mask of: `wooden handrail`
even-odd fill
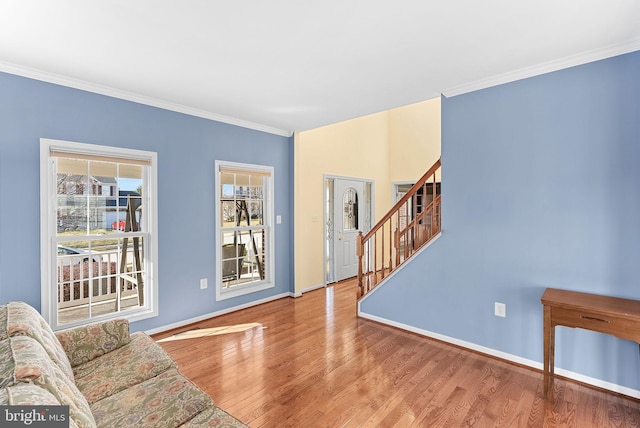
[[[441,167],[441,161],[439,158],[434,164],[407,192],[389,211],[383,218],[376,223],[368,233],[363,236],[363,241],[369,239],[375,232],[375,231],[381,227],[383,223],[390,219],[393,214],[398,211],[400,207],[416,194],[419,188],[423,186],[426,181]]]
[[[413,255],[417,250],[428,242],[441,231],[441,197],[438,191],[439,184],[436,174],[442,165],[439,158],[428,170],[370,231],[364,235],[360,231],[356,243],[356,252],[359,262],[358,272],[359,296],[361,298],[377,285],[378,281],[396,269]],[[432,199],[425,207],[418,204],[421,196],[422,205],[426,201],[428,184],[432,186]],[[418,192],[422,189],[422,195]]]

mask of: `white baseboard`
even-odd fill
[[[211,318],[233,312],[272,301],[287,297],[295,297],[294,293],[288,292],[276,295],[259,300],[254,301],[241,305],[206,314],[196,317],[174,323],[148,330],[144,333],[151,335],[159,333],[191,324]]]
[[[325,284],[320,283],[322,284],[317,284],[303,289],[293,295],[295,297],[301,297],[304,293],[308,292],[325,287]]]
[[[358,304],[358,316],[367,319],[425,336],[495,357],[511,362],[530,367],[539,370],[543,370],[543,366],[542,362],[531,360],[483,346],[473,343],[425,330],[412,326],[390,320],[366,313],[361,311],[360,302]],[[631,397],[640,399],[640,391],[598,379],[560,368],[555,367],[555,374],[587,384]]]
[[[145,331],[146,334],[152,335],[191,324],[211,318],[233,312],[286,297],[301,297],[304,293],[326,287],[323,283],[306,288],[296,293],[291,292],[283,293],[263,299],[221,310],[185,320],[148,330]]]

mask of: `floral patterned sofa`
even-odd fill
[[[179,373],[175,362],[147,335],[141,332],[130,334],[127,320],[113,320],[54,333],[39,313],[29,305],[19,302],[12,302],[0,307],[0,405],[69,405],[70,427],[246,427],[242,423],[214,405],[210,397]]]

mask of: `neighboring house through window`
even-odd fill
[[[217,220],[216,233],[216,299],[220,300],[274,287],[273,212],[273,167],[216,161],[216,216]]]
[[[156,153],[143,151],[45,139],[41,139],[41,253],[42,275],[42,313],[54,329],[74,326],[116,317],[125,317],[133,321],[157,315],[157,226]]]

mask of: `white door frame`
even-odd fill
[[[323,232],[324,236],[323,243],[323,267],[322,265],[324,286],[335,281],[335,260],[333,256],[333,244],[335,241],[335,231],[333,225],[333,180],[350,180],[363,182],[365,190],[365,196],[369,196],[369,201],[365,200],[364,207],[365,219],[362,231],[364,233],[368,232],[374,224],[375,190],[375,185],[374,180],[358,177],[340,176],[336,175],[324,174],[323,179]],[[329,183],[331,183],[331,192],[329,192]],[[365,211],[368,203],[369,210]]]
[[[402,185],[414,185],[416,182],[416,180],[406,180],[402,181],[396,181],[392,182],[391,197],[392,205],[398,202],[399,198],[397,197],[398,191],[398,187]]]

